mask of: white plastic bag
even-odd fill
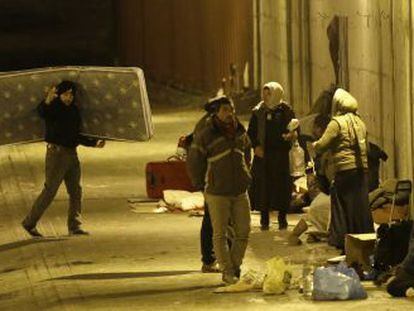
[[[299,143],[296,139],[289,152],[289,153],[290,175],[294,177],[300,177],[305,175],[306,164],[305,163],[305,155],[304,151],[299,144]]]
[[[283,294],[288,288],[290,284],[292,276],[291,268],[287,265],[282,258],[278,257],[274,257],[266,262],[267,269],[266,274],[263,285],[263,289],[264,293],[269,294]]]

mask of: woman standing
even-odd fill
[[[332,152],[335,173],[334,182],[334,186],[331,191],[331,200],[332,210],[329,241],[330,244],[344,250],[344,242],[345,234],[350,233],[368,233],[374,231],[372,217],[368,205],[368,187],[367,172],[368,168],[367,153],[367,133],[365,124],[357,114],[358,104],[355,98],[345,90],[339,88],[335,93],[333,99],[333,106],[336,107],[337,115],[332,119],[322,137],[317,141],[313,145],[317,153],[322,153],[328,150]]]
[[[287,211],[291,200],[292,184],[289,168],[289,151],[291,147],[291,141],[297,137],[296,132],[288,132],[287,127],[289,123],[295,116],[293,110],[287,103],[282,100],[284,91],[281,85],[276,82],[269,82],[264,85],[262,91],[262,101],[253,110],[249,124],[248,133],[251,140],[254,151],[254,156],[252,168],[252,174],[253,182],[249,192],[252,208],[261,211],[261,230],[269,230],[269,212],[274,209],[279,211],[278,217],[279,227],[280,231],[286,229],[288,225],[286,217]]]

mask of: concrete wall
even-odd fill
[[[115,37],[115,26],[113,4],[113,0],[75,0],[67,1],[45,0],[0,0],[0,71],[59,65],[113,65],[116,52]]]
[[[231,62],[236,64],[241,73],[246,62],[250,63],[250,77],[253,77],[253,0],[157,0],[124,0],[116,2],[117,6],[119,26],[118,30],[119,40],[118,48],[120,57],[119,61],[120,65],[137,65],[143,68],[147,76],[157,81],[188,89],[197,89],[207,91],[215,91],[221,84],[222,77],[228,77]]]
[[[390,157],[383,169],[383,177],[413,178],[413,130],[412,126],[413,112],[411,101],[413,97],[413,82],[412,75],[414,66],[412,49],[413,39],[412,27],[413,1],[408,0],[261,0],[258,16],[260,32],[261,60],[258,79],[262,82],[273,80],[280,81],[285,87],[287,98],[299,114],[305,114],[323,89],[335,82],[335,75],[328,47],[327,26],[335,15],[348,17],[348,62],[349,88],[360,104],[360,112],[367,124],[371,140],[383,146]]]

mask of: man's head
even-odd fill
[[[274,109],[282,100],[284,92],[283,88],[279,83],[275,82],[267,82],[263,87],[262,92],[262,96],[264,104],[270,109]]]
[[[59,98],[64,104],[68,106],[72,104],[74,101],[76,93],[76,85],[74,82],[70,81],[63,81],[57,85],[56,90],[57,94]]]
[[[234,122],[235,114],[235,110],[233,102],[227,97],[224,96],[219,99],[215,105],[216,105],[215,113],[218,119],[222,122],[226,123],[230,123]]]
[[[328,125],[330,121],[330,117],[328,115],[322,114],[318,114],[315,118],[313,125],[312,133],[314,137],[314,138],[318,139],[322,136]]]
[[[229,99],[227,96],[223,95],[220,95],[209,99],[204,105],[204,110],[210,114],[213,114],[217,112],[218,110],[218,108],[222,102],[226,103],[230,100]]]

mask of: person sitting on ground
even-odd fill
[[[390,280],[387,286],[387,292],[391,295],[395,297],[405,297],[409,295],[409,291],[411,288],[411,295],[409,296],[414,296],[414,223],[413,223],[410,240],[409,248],[408,252],[397,273],[395,277]]]
[[[288,237],[288,241],[290,245],[300,245],[301,243],[300,236],[309,228],[308,223],[314,226],[318,234],[328,233],[329,219],[331,204],[330,205],[329,187],[330,183],[333,179],[333,170],[331,158],[329,151],[315,157],[315,173],[308,174],[308,192],[311,199],[311,205],[307,208],[307,213],[301,218]],[[328,115],[320,114],[315,117],[312,133],[314,138],[318,139],[321,137],[330,121],[330,117]],[[309,241],[314,241],[318,240],[316,235],[309,235]]]

